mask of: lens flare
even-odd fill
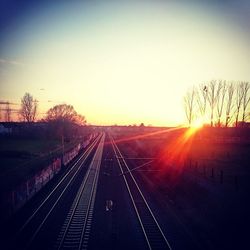
[[[192,146],[193,142],[200,127],[191,127],[189,128],[185,128],[180,131],[173,133],[171,137],[166,142],[164,149],[160,152],[158,157],[159,161],[157,165],[161,167],[159,174],[169,175],[171,183],[176,183],[181,178],[179,178],[183,172],[187,162],[190,158],[190,150]]]

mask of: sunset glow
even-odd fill
[[[101,4],[67,4],[46,6],[27,13],[20,21],[14,22],[1,38],[0,70],[1,78],[1,99],[17,103],[25,92],[30,92],[39,102],[40,119],[51,106],[61,103],[72,104],[78,112],[83,114],[91,124],[138,124],[142,122],[146,125],[173,126],[185,124],[185,115],[183,111],[182,98],[187,88],[196,84],[216,78],[223,79],[250,79],[249,71],[250,63],[249,37],[242,30],[232,17],[224,15],[212,5],[175,4],[171,2],[153,1],[154,2],[133,1],[129,3],[117,4],[110,2]],[[201,122],[196,121],[192,126],[200,126]]]
[[[162,168],[159,174],[166,173],[170,172],[173,180],[176,178],[178,179],[179,175],[182,174],[183,171],[186,165],[190,159],[190,150],[194,139],[196,134],[201,127],[191,127],[186,129],[181,129],[180,127],[180,132],[177,132],[176,136],[175,136],[166,141],[166,145],[161,151],[159,154],[159,160],[161,164],[163,164],[164,168]]]
[[[193,121],[191,125],[191,128],[196,129],[198,129],[202,127],[205,123],[205,119],[202,117],[200,118],[199,118]]]
[[[249,225],[248,220],[250,208],[249,192],[250,140],[250,0],[24,0],[0,0],[0,222],[1,226],[0,249],[20,250],[73,249],[183,249],[187,250],[210,249],[248,249]]]

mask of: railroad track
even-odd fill
[[[138,219],[140,225],[148,247],[150,250],[159,249],[172,249],[158,222],[150,207],[143,194],[128,166],[121,152],[112,137],[111,141],[114,152],[124,180],[130,197]]]
[[[70,186],[74,181],[81,171],[83,165],[91,154],[100,140],[102,135],[99,135],[73,165],[70,169],[62,178],[59,182],[53,189],[46,197],[43,201],[32,213],[26,220],[20,228],[14,237],[14,244],[9,248],[14,249],[31,249],[34,241],[48,219],[50,215],[55,209],[57,205]]]
[[[76,196],[68,214],[65,221],[57,240],[55,247],[55,249],[76,249],[80,250],[83,249],[87,249],[90,232],[94,206],[97,187],[100,168],[104,144],[105,134],[103,134],[100,142],[87,172]]]

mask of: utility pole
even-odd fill
[[[9,102],[7,102],[6,104],[6,108],[5,112],[6,110],[5,116],[5,120],[6,122],[10,122],[11,120],[11,111]]]

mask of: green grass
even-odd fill
[[[4,138],[0,138],[0,187],[2,191],[11,189],[22,182],[34,175],[38,171],[47,165],[50,159],[58,156],[62,154],[61,140],[33,139],[26,139]],[[73,147],[77,142],[65,143],[65,151]]]
[[[23,139],[5,138],[1,138],[0,141],[0,153],[4,151],[6,151],[27,152],[31,154],[39,154],[49,152],[47,151],[52,150],[56,147],[60,145],[60,141],[56,140],[38,139]]]

